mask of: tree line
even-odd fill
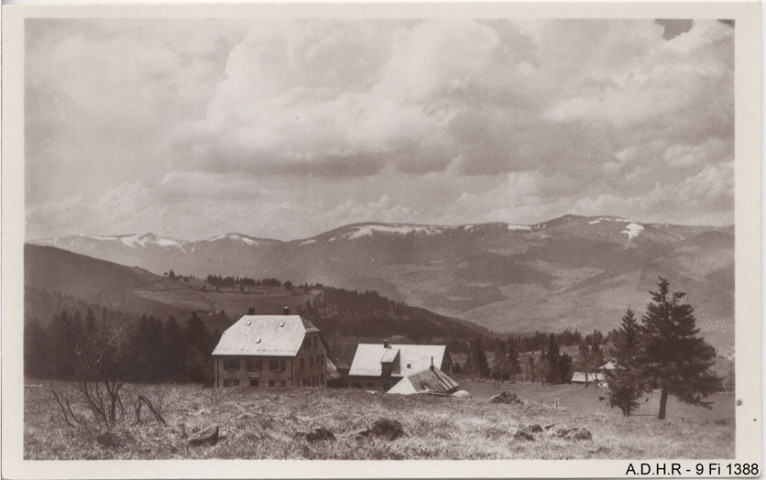
[[[47,327],[35,319],[30,319],[25,326],[24,370],[26,375],[37,378],[46,378],[81,381],[84,372],[92,366],[96,360],[105,362],[120,370],[121,376],[132,382],[205,382],[213,374],[210,354],[220,338],[220,329],[210,333],[201,318],[194,311],[183,326],[172,315],[164,322],[151,315],[143,315],[137,318],[123,312],[102,308],[95,313],[90,307],[83,317],[78,309],[71,314],[65,309],[55,314]]]
[[[244,276],[245,277],[238,277],[228,276],[224,277],[220,275],[208,275],[206,278],[206,282],[211,285],[218,287],[232,287],[236,285],[243,286],[254,286],[277,287],[281,287],[283,282],[275,278],[267,278],[257,279]],[[286,286],[292,284],[289,282],[285,282]]]
[[[652,299],[639,323],[633,309],[627,308],[621,320],[621,327],[612,331],[605,337],[598,330],[583,337],[578,331],[568,331],[558,335],[537,333],[529,337],[510,337],[495,340],[492,366],[486,356],[487,349],[480,338],[471,339],[466,364],[457,366],[457,371],[476,374],[485,378],[492,377],[495,381],[516,380],[517,375],[521,375],[522,380],[547,384],[560,384],[570,382],[575,369],[585,373],[587,387],[588,377],[595,378],[609,358],[614,364],[614,369],[603,371],[609,390],[609,406],[620,408],[626,417],[638,407],[638,399],[648,391],[659,390],[660,396],[658,419],[666,418],[668,396],[673,395],[683,402],[710,408],[713,403],[705,399],[711,394],[723,390],[723,380],[711,370],[716,361],[716,350],[699,335],[693,306],[683,301],[686,296],[685,292],[671,292],[669,281],[660,277],[656,291],[649,292]],[[577,357],[573,358],[559,349],[565,342],[578,345]],[[603,345],[607,342],[615,346],[607,351]],[[727,380],[733,390],[733,372]]]

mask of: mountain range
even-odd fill
[[[659,276],[669,279],[672,289],[687,292],[704,336],[720,350],[733,349],[734,313],[734,227],[691,226],[635,222],[621,217],[568,215],[535,225],[493,223],[453,226],[377,223],[361,223],[341,227],[309,238],[287,241],[259,238],[233,233],[198,241],[176,240],[155,235],[75,236],[29,242],[54,247],[124,265],[138,267],[159,274],[172,270],[177,274],[204,276],[211,274],[290,280],[293,284],[314,283],[359,290],[374,290],[385,296],[504,333],[557,332],[568,328],[583,331],[617,329],[623,310],[629,305],[641,316]]]

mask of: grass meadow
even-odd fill
[[[28,380],[24,397],[24,455],[26,459],[343,459],[559,459],[732,458],[735,452],[734,395],[722,394],[711,397],[715,403],[711,410],[681,404],[671,397],[666,421],[657,421],[658,396],[648,393],[636,415],[625,419],[618,409],[610,409],[605,399],[608,389],[578,385],[544,386],[538,384],[504,383],[498,390],[492,383],[457,378],[462,387],[474,394],[471,398],[389,395],[355,390],[296,388],[255,390],[250,388],[204,389],[197,385],[128,385],[125,392],[126,415],[109,433],[88,421],[85,409],[80,411],[70,383]],[[382,417],[400,421],[407,436],[392,440],[354,435]],[[73,408],[89,426],[72,427],[66,424],[50,389],[68,392]],[[163,426],[145,411],[137,424],[129,399],[140,393],[151,399],[168,424]],[[189,437],[211,424],[221,427],[217,444],[190,446]],[[504,390],[516,394],[523,404],[492,404],[489,397]],[[583,427],[591,433],[591,439],[577,440],[559,437],[556,431]],[[320,426],[333,432],[335,439],[310,442],[305,436]]]

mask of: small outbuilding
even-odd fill
[[[600,383],[605,381],[605,377],[603,373],[593,373],[575,372],[572,377],[571,382],[574,383]]]
[[[354,388],[387,392],[402,379],[428,369],[433,366],[446,373],[452,373],[452,362],[445,345],[427,345],[393,344],[385,341],[381,344],[358,344],[349,372],[349,387]]]
[[[433,366],[424,370],[404,377],[390,389],[386,392],[393,394],[401,394],[405,395],[426,393],[445,394],[452,394],[458,391],[459,387],[458,383],[439,369]]]

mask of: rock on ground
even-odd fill
[[[571,440],[592,440],[592,435],[590,431],[584,428],[558,428],[554,433],[555,436]]]
[[[522,430],[517,430],[517,431],[514,436],[515,440],[531,441],[535,440],[532,434],[526,432]]]
[[[405,435],[405,433],[401,423],[396,420],[382,418],[376,421],[371,427],[369,435],[373,437],[386,439],[387,440],[394,440]]]
[[[219,436],[219,426],[209,426],[194,434],[189,438],[189,445],[200,445],[208,443],[209,444],[214,445],[217,443]]]

